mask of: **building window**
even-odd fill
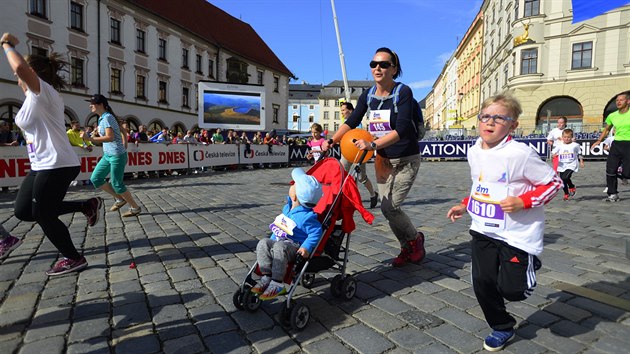
[[[202,69],[202,56],[198,54],[196,56],[196,73],[201,74],[203,74]]]
[[[334,124],[334,131],[337,131],[339,128],[339,124],[340,123],[336,122]]]
[[[166,61],[167,59],[167,54],[166,56],[167,50],[167,43],[165,39],[161,38],[159,38],[158,41],[158,59]]]
[[[71,18],[70,16],[71,21],[70,25],[71,29],[77,30],[83,32],[83,5],[79,4],[75,2],[71,2]]]
[[[329,105],[328,100],[324,100],[324,107],[329,107]]]
[[[187,69],[189,68],[188,62],[189,58],[189,50],[185,48],[182,48],[182,68]]]
[[[116,94],[120,94],[121,92],[121,71],[120,69],[113,68],[111,69],[110,86],[110,92]]]
[[[524,15],[524,17],[533,16],[539,15],[539,0],[525,0]]]
[[[327,111],[324,112],[324,116],[323,118],[324,120],[328,120],[329,118],[329,112]]]
[[[143,75],[137,75],[136,78],[136,98],[141,99],[146,99],[146,77]]]
[[[507,63],[504,67],[503,73],[504,75],[504,86],[507,86],[508,82],[509,69],[509,65]]]
[[[186,108],[190,108],[189,103],[189,88],[187,87],[183,87],[182,90],[182,107]]]
[[[164,81],[159,81],[158,88],[158,102],[161,103],[168,103],[167,100],[167,83]]]
[[[48,55],[48,50],[45,49],[40,47],[34,46],[32,46],[31,49],[31,54],[33,55],[37,55],[47,57]]]
[[[145,48],[146,39],[145,41],[146,36],[146,32],[142,30],[138,29],[136,31],[136,51],[140,52],[141,53],[145,53],[146,51],[146,46]]]
[[[294,110],[297,110],[298,109],[298,105],[294,105],[292,106]]]
[[[295,114],[293,116],[293,121],[294,123],[298,122],[299,118],[299,115]]]
[[[583,69],[592,67],[592,42],[585,42],[581,43],[573,43],[572,62],[572,69]]]
[[[280,106],[275,104],[273,104],[273,123],[279,123],[279,112]]]
[[[334,114],[334,118],[335,120],[339,120],[340,118],[340,113],[339,111],[335,111]]]
[[[526,49],[521,52],[521,75],[537,73],[537,55],[538,49]]]
[[[274,82],[273,80],[274,86],[273,86],[274,88],[274,92],[279,92],[279,77],[275,76],[274,77]]]
[[[84,60],[72,56],[71,61],[71,85],[75,87],[85,87],[84,80]]]
[[[36,16],[47,19],[47,4],[48,0],[30,0],[30,14]]]
[[[339,100],[334,100],[334,105],[335,107],[339,107],[340,105],[340,104]]]
[[[214,78],[214,62],[213,60],[209,60],[208,67],[208,77],[213,78]]]
[[[111,18],[110,21],[110,42],[116,44],[121,44],[121,21],[117,20],[118,19]]]
[[[312,114],[310,114],[308,118],[309,123],[313,123],[314,121],[314,115]]]
[[[314,109],[314,105],[309,105],[309,109],[312,110]]]
[[[324,130],[328,130],[329,125],[327,124],[323,124],[323,128]]]
[[[264,72],[260,70],[258,70],[257,73],[257,83],[260,85],[264,84],[263,83],[263,78]]]
[[[515,21],[518,20],[519,16],[519,4],[521,0],[515,0],[514,11],[514,19]]]

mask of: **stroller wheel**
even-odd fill
[[[262,303],[258,296],[250,291],[246,291],[242,296],[242,305],[246,310],[250,312],[254,312],[258,310]]]
[[[302,304],[298,304],[292,308],[290,316],[290,321],[291,327],[295,330],[300,331],[304,329],[308,323],[310,316],[310,311],[307,305]]]
[[[233,298],[233,303],[236,308],[240,310],[244,310],[243,299],[243,293],[240,288],[234,293]]]
[[[311,274],[307,273],[308,274],[304,274],[301,281],[301,285],[309,289],[311,288],[314,282],[315,278],[315,274]]]
[[[354,296],[356,292],[357,288],[357,284],[355,279],[353,277],[349,276],[343,280],[341,292],[341,296],[346,300],[351,300]]]
[[[342,288],[343,280],[342,276],[339,274],[333,278],[331,282],[331,286],[330,291],[331,289],[331,294],[335,297],[341,297],[342,293]]]

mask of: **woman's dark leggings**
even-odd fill
[[[70,184],[80,172],[80,166],[48,170],[36,171],[30,171],[18,190],[14,211],[16,217],[23,221],[36,221],[40,226],[47,237],[64,257],[75,260],[82,258],[73,244],[67,227],[58,217],[63,214],[83,211],[84,201],[63,201]]]

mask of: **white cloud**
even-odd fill
[[[431,87],[435,81],[436,80],[420,80],[422,81],[417,81],[409,83],[408,86],[413,89],[419,89]]]
[[[453,53],[453,51],[449,51],[449,52],[442,53],[437,56],[436,59],[436,66],[440,67],[440,68],[444,66],[448,61],[452,55]]]

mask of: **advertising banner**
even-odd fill
[[[170,145],[155,143],[141,143],[136,146],[136,144],[129,144],[128,149],[128,162],[125,171],[128,172],[154,171],[172,169],[184,169],[188,168],[188,144],[168,144]]]
[[[290,145],[289,148],[289,162],[303,162],[308,161],[307,156],[310,150],[310,147],[303,145]],[[340,154],[340,145],[336,145],[331,149],[329,151],[329,155],[327,156],[333,157],[339,159],[341,155]]]
[[[272,145],[271,146],[265,145],[261,145],[241,144],[239,151],[239,163],[242,164],[275,163],[287,163],[289,160],[289,150],[288,146]]]
[[[212,144],[208,145],[198,144],[188,144],[189,152],[189,168],[195,168],[215,166],[234,165],[239,164],[239,146],[232,144]]]

